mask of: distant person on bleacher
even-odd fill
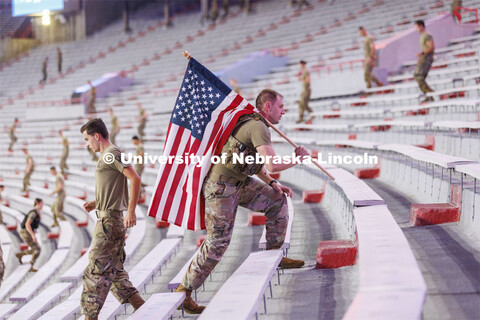
[[[57,61],[58,73],[61,74],[62,72],[62,61],[63,63],[62,57],[62,53],[60,48],[58,46],[57,49]]]
[[[232,78],[230,81],[230,85],[231,85],[233,91],[238,94],[241,95],[241,90],[236,79]]]
[[[420,89],[425,95],[430,92],[435,91],[429,87],[425,80],[427,76],[433,62],[434,50],[435,49],[434,42],[432,35],[425,30],[425,25],[423,20],[419,20],[415,22],[415,27],[417,31],[420,35],[420,42],[421,52],[417,54],[418,60],[416,68],[414,73],[414,77],[417,82]],[[433,97],[429,97],[425,96],[425,98],[422,103],[434,100]]]
[[[210,17],[211,21],[215,23],[219,15],[218,4],[217,0],[212,0],[211,6],[211,10]]]
[[[302,9],[303,6],[308,6],[310,5],[308,1],[304,0],[290,0],[290,6],[293,7],[297,5],[298,3],[298,9]]]
[[[256,163],[245,165],[229,160],[212,165],[204,181],[202,192],[205,199],[205,220],[207,228],[207,238],[201,245],[198,252],[190,264],[180,284],[175,291],[187,293],[182,307],[189,313],[198,314],[206,308],[197,304],[191,297],[192,291],[198,289],[219,262],[227,249],[232,236],[238,206],[265,213],[266,221],[266,250],[281,249],[285,238],[289,219],[287,201],[287,196],[292,196],[292,190],[271,178],[267,171],[274,172],[283,171],[294,166],[294,163],[282,163],[274,164],[270,162],[266,164]],[[270,132],[264,119],[274,124],[278,124],[285,112],[283,98],[278,92],[266,88],[257,97],[256,104],[259,114],[241,116],[220,153],[230,155],[243,153],[245,157],[260,155],[264,157],[275,157],[276,153],[272,146]],[[285,269],[299,268],[304,265],[304,261],[283,257],[281,264]],[[296,156],[308,156],[308,151],[303,147],[298,147],[295,151]],[[250,177],[256,175],[258,179]]]
[[[309,121],[313,120],[316,117],[312,115],[312,110],[309,106],[309,102],[311,93],[310,82],[311,84],[310,74],[306,67],[307,61],[301,60],[299,64],[300,66],[300,71],[298,75],[298,79],[302,82],[302,91],[299,102],[299,118],[296,123],[300,123],[304,121],[304,114],[306,110],[310,116]]]
[[[452,16],[455,21],[459,21],[459,17],[457,15],[455,11],[457,7],[462,7],[462,0],[453,0],[451,6],[451,12]]]
[[[88,83],[90,86],[89,96],[88,107],[88,113],[91,114],[96,113],[95,104],[96,96],[96,92],[97,90],[89,80]]]
[[[251,13],[250,0],[244,0],[240,2],[240,6],[246,14],[247,14]]]
[[[148,118],[148,114],[147,114],[145,109],[143,108],[141,103],[137,102],[137,107],[139,111],[139,120],[138,133],[142,139],[145,135],[145,133],[144,131]]]
[[[60,162],[60,167],[62,175],[66,176],[67,171],[69,168],[67,164],[67,160],[69,153],[69,143],[68,139],[64,136],[62,130],[59,130],[59,135],[62,140],[63,150],[62,149],[62,154]]]
[[[365,57],[364,66],[364,77],[366,84],[367,88],[371,88],[371,83],[372,81],[376,83],[377,87],[384,85],[371,73],[376,64],[377,59],[374,42],[364,27],[360,26],[359,29],[359,34],[364,37],[364,53]]]
[[[224,0],[223,3],[223,8],[224,12],[221,18],[223,19],[227,17],[229,12],[229,0]]]
[[[81,309],[87,320],[97,319],[110,290],[120,304],[130,303],[136,311],[145,302],[130,281],[128,273],[124,270],[125,252],[124,248],[125,242],[126,229],[136,225],[136,216],[135,212],[140,190],[141,179],[130,164],[121,163],[121,150],[109,141],[109,133],[105,124],[102,119],[96,118],[89,121],[81,127],[80,131],[85,139],[87,146],[95,152],[102,152],[96,167],[95,176],[95,200],[87,202],[83,206],[86,212],[96,209],[97,222],[94,229],[88,266],[84,269],[83,282],[83,291],[81,297]],[[130,183],[130,197],[129,199],[127,179]],[[125,219],[123,213],[127,209]]]
[[[45,84],[47,79],[47,75],[48,61],[48,57],[45,57],[45,58],[42,64],[42,80],[40,80],[41,85],[42,84]]]
[[[209,17],[208,6],[208,0],[200,0],[201,19],[200,21],[202,25],[207,21]]]
[[[109,108],[108,111],[111,117],[111,136],[110,140],[112,144],[116,145],[115,139],[120,130],[120,128],[117,116],[114,113],[112,108]]]
[[[144,147],[142,142],[138,136],[133,136],[132,138],[132,142],[136,147],[136,158],[137,158],[141,157],[143,160],[144,156]],[[145,167],[144,162],[140,163],[137,162],[134,167],[135,170],[140,177],[141,178]],[[141,186],[141,196],[143,196],[145,184],[142,181]]]
[[[28,152],[27,148],[22,149],[22,150],[26,156],[26,167],[24,171],[23,187],[22,191],[27,193],[27,189],[29,185],[30,187],[30,178],[34,171],[35,167],[34,161],[32,157]]]
[[[9,133],[10,141],[11,139],[8,150],[9,152],[13,152],[13,147],[16,141],[17,141],[17,137],[15,136],[16,126],[17,126],[19,122],[18,118],[16,118],[15,117],[14,122],[10,128]]]
[[[53,214],[53,218],[54,222],[51,228],[58,226],[58,220],[66,221],[63,212],[64,206],[64,202],[66,197],[66,193],[64,187],[65,181],[64,183],[64,178],[62,174],[57,172],[56,168],[53,165],[50,169],[50,173],[55,177],[55,189],[49,194],[51,195],[58,194],[51,206],[51,210]]]
[[[38,228],[40,224],[42,214],[41,211],[43,207],[43,200],[37,197],[34,202],[34,209],[29,212],[25,217],[21,224],[21,228],[19,232],[20,238],[26,243],[27,243],[30,249],[17,253],[16,256],[18,259],[20,264],[22,264],[22,257],[25,255],[32,255],[30,263],[31,265],[30,272],[37,272],[38,270],[34,268],[34,265],[41,252],[41,249],[38,242],[36,237],[35,232]]]

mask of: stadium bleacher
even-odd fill
[[[439,0],[313,0],[300,9],[289,0],[251,0],[252,13],[244,14],[238,1],[231,0],[229,14],[213,23],[200,24],[199,2],[172,16],[173,26],[167,27],[164,20],[152,14],[157,9],[155,1],[148,1],[130,16],[131,33],[124,33],[119,19],[82,40],[42,44],[0,65],[0,183],[6,186],[0,206],[5,226],[0,225],[0,238],[7,270],[0,288],[0,319],[78,319],[80,315],[81,276],[87,263],[96,215],[83,211],[83,202],[95,198],[95,164],[78,129],[92,116],[83,113],[84,105],[72,99],[73,90],[107,73],[116,72],[132,80],[132,84],[96,99],[96,115],[112,127],[107,109],[112,107],[121,127],[115,142],[125,152],[135,152],[131,137],[138,134],[138,103],[145,107],[148,117],[143,144],[147,155],[162,155],[170,117],[188,61],[181,54],[184,49],[217,75],[253,53],[260,51],[287,58],[287,63],[240,85],[243,96],[252,103],[263,88],[271,88],[283,94],[286,111],[278,127],[297,143],[305,146],[322,161],[333,155],[354,157],[375,156],[378,163],[320,163],[336,180],[331,180],[313,165],[296,166],[281,173],[279,181],[293,189],[294,197],[289,200],[290,221],[284,251],[265,251],[265,227],[247,225],[248,211],[240,208],[232,241],[226,253],[204,286],[195,292],[195,299],[206,308],[200,319],[399,319],[480,319],[480,284],[480,163],[480,26],[472,13],[466,11],[462,24],[475,25],[471,35],[451,38],[446,47],[435,48],[434,62],[426,80],[435,91],[427,95],[436,100],[425,103],[413,75],[416,61],[404,61],[398,71],[389,74],[385,86],[366,89],[363,79],[363,41],[358,35],[358,26],[364,26],[378,44],[413,27],[415,19],[427,20],[449,13],[451,1]],[[152,319],[184,316],[180,306],[184,296],[174,292],[197,249],[196,240],[202,231],[189,231],[171,224],[168,229],[155,228],[155,219],[145,216],[156,185],[159,163],[146,165],[142,176],[147,200],[136,208],[137,225],[127,233],[125,269],[147,303],[134,313],[130,305],[123,306],[110,294],[98,319]],[[27,264],[20,265],[14,255],[21,246],[17,228],[37,196],[45,200],[40,239],[42,250],[36,275],[29,273]],[[59,164],[63,146],[57,132],[61,129],[70,142],[69,168],[65,186],[67,194],[64,210],[67,220],[60,223],[60,228],[51,228],[54,178],[48,169]],[[312,91],[310,105],[316,118],[308,122],[296,124],[301,85],[297,78],[300,60],[306,60],[311,73]],[[25,158],[21,148],[28,148],[36,164],[28,197],[21,193]],[[304,268],[280,271],[278,263],[285,254],[305,261]],[[272,131],[273,147],[279,155],[290,155],[294,148]],[[24,19],[14,19],[0,27],[0,34],[17,30]],[[9,130],[16,117],[20,122],[15,131],[18,140],[9,153]],[[48,82],[39,85],[41,63],[49,55]],[[323,193],[318,202],[308,202],[301,196],[307,189]],[[63,75],[56,72],[56,47],[63,51]],[[353,265],[344,261],[343,249],[355,249]],[[478,0],[464,0],[462,7],[480,10]],[[333,244],[339,247],[328,257],[326,247]],[[437,208],[451,209],[452,217]],[[325,267],[325,260],[339,267]]]

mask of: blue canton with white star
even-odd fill
[[[210,122],[212,113],[222,102],[231,90],[213,74],[192,58],[189,64],[182,83],[171,118],[171,122],[186,129],[191,131],[192,136],[197,139],[202,140],[206,125]]]

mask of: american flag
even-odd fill
[[[154,192],[149,207],[149,216],[157,218],[191,230],[205,229],[204,212],[204,199],[201,193],[204,179],[211,166],[210,158],[220,153],[222,148],[240,116],[251,113],[257,110],[243,98],[232,90],[211,72],[197,61],[191,57],[172,113],[168,129],[164,150],[164,156],[174,156],[189,157],[193,155],[206,158],[201,168],[194,163],[185,164],[185,162],[178,164],[171,161],[161,165],[157,178]]]

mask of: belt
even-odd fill
[[[96,210],[96,214],[97,218],[112,217],[122,217],[123,219],[123,211],[115,210]]]
[[[213,181],[227,184],[239,186],[246,180],[239,180],[233,177],[220,174],[213,172],[211,172],[208,177],[207,179],[213,182]]]

